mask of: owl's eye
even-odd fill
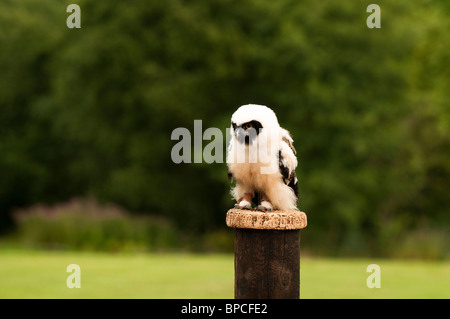
[[[245,127],[247,128],[245,129],[251,129],[253,127],[251,123],[247,123]]]

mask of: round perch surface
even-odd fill
[[[234,228],[252,229],[275,230],[296,230],[305,228],[307,225],[307,217],[305,213],[297,210],[281,211],[274,211],[266,212],[254,210],[236,209],[231,209],[227,212],[226,221],[227,226]]]

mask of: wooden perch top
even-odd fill
[[[254,229],[275,230],[296,230],[305,228],[307,225],[307,215],[303,212],[294,210],[284,211],[274,211],[266,212],[254,210],[231,209],[227,212],[226,221],[227,226],[234,228]]]

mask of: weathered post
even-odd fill
[[[300,295],[300,229],[305,228],[307,224],[307,218],[305,213],[300,211],[278,211],[266,212],[236,209],[232,209],[227,212],[226,222],[229,227],[235,228],[235,299],[298,299]]]

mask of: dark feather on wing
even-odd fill
[[[292,188],[298,200],[298,179],[297,181],[295,170],[292,170],[290,174],[289,172],[289,168],[284,165],[283,164],[283,157],[280,149],[279,154],[279,169],[283,179],[283,182],[287,185]]]

